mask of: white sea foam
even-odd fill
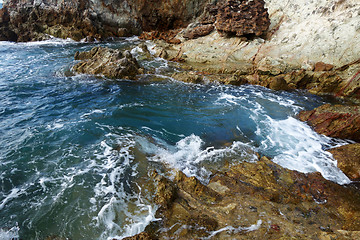
[[[254,90],[253,87],[244,88],[234,93],[221,93],[215,103],[217,104],[242,107],[247,110],[249,109],[249,117],[256,125],[255,133],[258,139],[262,139],[259,146],[255,146],[255,150],[268,156],[273,157],[273,161],[284,167],[306,173],[318,171],[327,179],[344,185],[351,182],[341,170],[337,168],[337,164],[330,153],[325,150],[331,147],[343,145],[349,142],[339,140],[335,141],[332,139],[316,133],[306,124],[292,117],[282,118],[275,118],[271,116],[277,108],[282,107],[295,114],[302,108],[297,106],[295,101],[266,91],[262,92]],[[276,103],[279,107],[274,106],[268,107],[266,102]],[[244,89],[250,90],[251,94],[247,93]],[[257,98],[253,99],[254,94]]]
[[[105,113],[106,110],[104,109],[95,109],[93,110],[92,110],[89,112],[82,115],[81,114],[81,118],[87,118],[94,115],[100,115],[104,113]]]
[[[144,144],[142,145],[143,151],[149,154],[155,155],[149,159],[152,161],[165,163],[168,167],[180,170],[188,176],[195,176],[204,182],[207,182],[211,172],[206,167],[202,166],[205,163],[214,163],[229,158],[233,160],[237,159],[238,160],[254,161],[257,159],[255,154],[251,151],[251,147],[246,144],[239,142],[235,142],[229,147],[218,149],[211,147],[203,148],[204,142],[199,136],[193,134],[184,138],[177,142],[175,146],[166,145],[162,146],[157,146],[151,143]]]
[[[294,170],[300,171],[305,173],[310,172],[320,172],[324,178],[334,181],[340,184],[347,184],[351,182],[346,175],[341,170],[337,168],[337,164],[330,153],[324,150],[324,147],[330,144],[331,140],[330,138],[320,135],[315,132],[307,125],[294,118],[290,117],[284,120],[274,120],[269,118],[264,122],[266,126],[261,128],[260,135],[266,137],[261,143],[259,150],[264,151],[275,152],[273,161],[284,167]],[[346,144],[346,142],[339,141],[338,144],[341,145]]]
[[[54,46],[55,45],[77,44],[77,42],[69,38],[67,39],[56,38],[52,36],[49,36],[49,39],[41,41],[23,42],[19,42],[19,43],[4,41],[0,41],[0,46],[5,46],[3,47],[12,46],[17,46],[21,47],[26,46],[35,46],[50,45]]]
[[[4,199],[1,201],[0,206],[0,210],[2,210],[8,202],[15,198],[19,197],[19,196],[25,192],[25,190],[24,189],[14,188],[13,188],[9,194],[5,195]]]
[[[202,239],[211,239],[217,235],[218,234],[225,231],[230,233],[234,234],[242,232],[248,232],[255,231],[259,229],[262,223],[262,220],[258,220],[257,223],[252,225],[248,227],[236,227],[236,228],[232,226],[228,226],[212,232],[211,233],[208,237]]]
[[[4,229],[0,228],[0,240],[18,240],[19,238],[19,231],[20,229],[17,225],[9,229]]]
[[[99,238],[102,239],[120,239],[127,236],[131,236],[139,233],[145,229],[149,222],[155,220],[156,207],[145,201],[142,195],[142,189],[138,185],[138,193],[126,191],[130,182],[124,179],[129,177],[127,170],[131,169],[131,176],[136,176],[137,172],[137,164],[134,164],[134,156],[131,150],[136,144],[133,134],[119,135],[111,133],[107,135],[107,140],[101,142],[102,151],[95,154],[99,162],[96,167],[102,179],[97,183],[94,189],[95,196],[90,200],[94,205],[93,210],[97,209],[98,200],[105,202],[97,212],[95,219],[98,226],[102,226],[106,229]],[[122,147],[115,151],[109,144],[108,139],[116,139],[116,144]]]

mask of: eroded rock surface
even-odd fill
[[[157,193],[157,199],[161,199],[157,217],[162,217],[162,221],[153,222],[146,230],[149,235],[158,239],[197,239],[201,238],[218,239],[328,239],[335,237],[342,239],[348,239],[360,229],[360,193],[352,186],[345,187],[323,179],[319,173],[305,174],[285,169],[264,157],[256,163],[245,162],[238,164],[227,165],[215,172],[208,184],[204,184],[194,177],[188,177],[178,171],[172,181],[159,174],[155,174],[155,178],[160,184]],[[168,185],[169,191],[164,190]]]
[[[354,144],[350,144],[335,148],[334,148],[328,151],[333,154],[333,156],[337,161],[337,165],[351,180],[355,181],[359,181],[360,179],[360,143],[356,143]]]
[[[174,51],[183,54],[182,58],[191,63],[223,64],[237,62],[249,62],[257,66],[264,58],[273,59],[270,63],[274,63],[276,68],[278,63],[285,63],[287,71],[302,69],[309,70],[314,70],[315,64],[320,63],[317,70],[329,70],[332,64],[334,69],[359,59],[360,51],[355,42],[358,42],[360,36],[358,27],[360,4],[357,0],[346,0],[342,1],[334,0],[325,1],[325,0],[311,2],[303,0],[292,0],[288,1],[276,0],[265,0],[265,6],[268,10],[270,25],[264,39],[258,37],[245,39],[237,37],[223,37],[217,30],[203,37],[186,41],[175,47]],[[218,18],[219,12],[218,4],[210,4],[205,9],[205,13],[197,20],[200,26],[213,25]],[[231,19],[241,13],[235,12],[228,12],[227,19]],[[228,27],[236,26],[236,21],[229,21]],[[189,34],[193,29],[187,29],[184,34]],[[227,1],[218,1],[219,4]],[[249,3],[253,1],[242,1]]]
[[[315,131],[321,134],[332,137],[345,139],[349,139],[360,142],[360,106],[354,106],[334,105],[326,104],[312,110],[308,111],[301,111],[298,116],[300,120],[305,121],[311,126],[313,127]]]
[[[27,0],[23,1],[13,0],[4,1],[4,9],[10,17],[7,20],[0,23],[1,28],[7,27],[14,33],[16,37],[9,39],[2,39],[21,42],[41,40],[47,39],[49,35],[60,38],[71,38],[77,41],[87,38],[88,41],[99,40],[104,40],[110,37],[126,36],[130,36],[139,32],[139,28],[134,20],[130,21],[131,11],[123,6],[124,1],[117,2],[113,7],[117,8],[116,12],[111,12],[107,4],[96,6],[100,1],[77,0],[57,1],[53,0],[47,1],[37,1]],[[117,14],[122,14],[123,18],[118,20],[112,19],[110,15],[117,16]]]
[[[266,33],[270,24],[269,16],[266,8],[264,7],[265,3],[263,0],[251,0],[253,1],[244,0],[236,1],[232,0],[228,0],[219,6],[217,13],[216,29],[220,32],[229,36],[246,37],[256,36],[258,37]]]
[[[104,76],[110,78],[115,78],[136,79],[136,75],[143,71],[140,67],[137,61],[131,54],[128,50],[123,52],[117,49],[113,49],[100,47],[93,47],[90,51],[84,52],[76,52],[75,56],[75,60],[82,60],[73,67],[73,70],[78,73],[93,74],[93,75]]]
[[[120,37],[138,35],[143,31],[159,30],[162,31],[175,28],[184,27],[197,17],[199,16],[207,2],[206,0],[188,0],[184,1],[172,0],[163,0],[159,1],[147,0],[137,0],[133,1],[125,0],[98,0],[94,1],[88,0],[68,0],[64,1],[48,0],[4,0],[4,11],[0,13],[0,40],[21,41],[29,41],[42,40],[48,38],[48,34],[56,37],[65,38],[71,38],[78,41],[82,39],[87,39],[88,41],[99,40],[104,40],[110,37]]]

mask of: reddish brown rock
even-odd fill
[[[333,154],[333,156],[337,161],[337,165],[351,180],[355,181],[359,181],[360,179],[360,143],[356,143],[354,144],[350,144],[339,147],[329,150],[329,152]]]
[[[189,31],[184,34],[184,37],[190,39],[194,39],[200,37],[205,36],[209,34],[214,30],[214,26],[212,25],[203,25],[196,27]]]
[[[168,43],[173,44],[180,44],[181,42],[180,40],[176,38],[176,36],[179,32],[181,30],[170,30],[166,31],[159,31],[143,32],[139,37],[140,39],[147,40],[162,40]]]
[[[266,33],[270,24],[269,16],[266,8],[264,7],[265,3],[263,0],[257,0],[249,1],[245,0],[237,1],[232,0],[228,0],[221,4],[217,12],[217,16],[216,29],[222,33],[230,36],[247,37],[260,36]]]
[[[159,239],[197,239],[201,238],[220,239],[322,239],[324,232],[330,232],[332,237],[340,239],[352,239],[345,236],[353,236],[354,231],[360,230],[360,192],[352,186],[345,187],[324,179],[319,173],[305,174],[285,169],[263,157],[257,162],[245,162],[223,166],[215,170],[208,184],[203,184],[194,177],[188,177],[178,171],[171,180],[161,181],[169,183],[170,191],[157,191],[157,198],[168,199],[167,204],[161,204],[157,216],[163,220],[155,222],[145,229],[150,235]],[[167,193],[175,191],[174,197],[169,198]],[[157,175],[156,178],[165,178]],[[167,187],[163,184],[162,189]]]
[[[330,64],[326,64],[323,62],[318,62],[315,64],[314,71],[331,71],[334,67],[334,66]]]
[[[131,237],[122,238],[122,240],[151,240],[154,238],[151,238],[149,234],[145,232],[141,232],[143,233],[140,233]]]
[[[205,6],[204,11],[199,20],[200,23],[205,25],[210,24],[214,24],[216,21],[216,17],[218,12],[219,6],[214,2],[215,3],[210,3]]]
[[[149,31],[156,30],[161,32],[182,27],[186,27],[189,23],[197,18],[202,12],[207,0],[187,0],[183,1],[175,0],[100,0],[93,1],[87,0],[68,0],[64,1],[50,0],[8,0],[4,4],[8,10],[10,17],[8,23],[4,23],[4,19],[0,20],[0,37],[9,40],[15,39],[14,37],[9,35],[11,30],[16,35],[16,41],[30,41],[46,39],[48,34],[62,38],[71,38],[78,41],[82,39],[95,40],[104,40],[108,38],[138,35],[143,31]]]
[[[346,139],[350,139],[356,141],[360,141],[360,107],[355,106],[334,105],[326,104],[312,110],[310,111],[301,111],[298,116],[300,120],[305,121],[311,126],[313,127],[315,131],[321,134],[332,137]]]

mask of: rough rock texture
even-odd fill
[[[154,238],[151,238],[149,234],[145,232],[141,232],[143,233],[140,233],[131,237],[127,237],[122,239],[123,240],[151,240]]]
[[[185,26],[194,19],[199,16],[207,0],[188,0],[184,1],[174,0],[163,0],[159,1],[149,0],[121,0],[117,1],[111,0],[66,0],[62,1],[52,0],[6,0],[4,3],[4,13],[0,12],[0,19],[5,20],[0,22],[0,40],[25,41],[41,40],[47,38],[46,34],[54,35],[55,37],[70,38],[77,40],[86,38],[90,41],[95,39],[100,40],[104,40],[110,37],[120,37],[140,34],[142,30],[166,30]]]
[[[360,106],[354,106],[334,105],[326,104],[312,110],[310,111],[301,111],[298,116],[300,120],[305,121],[314,128],[315,131],[321,134],[332,137],[346,139],[350,139],[356,141],[360,141]]]
[[[176,36],[179,32],[179,30],[168,30],[170,31],[165,31],[161,32],[159,31],[143,32],[139,37],[140,39],[149,40],[162,40],[170,44],[178,44],[182,42],[180,40],[176,38]]]
[[[269,16],[267,10],[264,6],[265,2],[262,0],[250,0],[252,1],[244,0],[236,1],[232,0],[228,0],[220,5],[217,13],[216,24],[216,28],[219,32],[228,36],[247,37],[257,36],[258,37],[266,33],[270,24]]]
[[[229,38],[223,37],[216,31],[205,37],[185,41],[180,45],[175,47],[175,52],[181,51],[182,57],[188,62],[213,64],[218,63],[250,62],[256,65],[266,56],[277,68],[277,64],[286,65],[287,70],[301,69],[312,70],[317,62],[322,62],[332,65],[336,68],[359,59],[360,51],[356,43],[360,41],[360,29],[358,24],[360,20],[360,2],[356,0],[321,0],[317,1],[295,0],[284,1],[280,0],[265,0],[265,6],[268,10],[271,24],[270,24],[266,40],[259,38],[245,41],[236,37]],[[199,24],[212,24],[216,18],[209,14],[205,14],[199,20]],[[217,13],[217,9],[213,6],[208,8],[208,12]]]
[[[321,62],[317,62],[316,64],[315,62],[314,71],[330,71],[332,70],[334,66],[330,64],[328,64]]]
[[[75,56],[75,60],[83,60],[76,64],[73,68],[74,72],[83,73],[97,75],[101,75],[110,78],[116,78],[135,79],[137,74],[141,73],[142,69],[140,69],[139,65],[136,60],[129,51],[121,52],[120,50],[100,47],[93,47],[90,51],[86,52],[76,52]]]
[[[195,27],[195,28],[188,31],[184,34],[184,38],[190,39],[194,39],[200,37],[205,36],[212,32],[214,30],[214,26],[209,24],[210,25],[202,25]]]
[[[240,85],[247,84],[258,85],[276,90],[304,89],[314,94],[330,94],[334,96],[341,97],[351,98],[357,102],[360,97],[360,73],[354,76],[352,75],[352,70],[348,71],[312,71],[300,70],[283,73],[282,64],[275,68],[264,65],[259,68],[255,68],[248,64],[243,63],[237,64],[227,64],[224,66],[221,64],[216,65],[206,64],[192,64],[188,67],[189,71],[174,73],[172,77],[180,81],[197,83],[218,82],[225,84]],[[158,56],[165,57],[169,59],[175,57],[172,47],[162,48],[162,52],[158,51]]]
[[[117,12],[111,13],[111,11],[105,3],[97,8],[93,5],[98,1],[81,0],[79,1],[75,0],[57,1],[53,0],[47,1],[38,1],[28,0],[22,1],[14,0],[4,1],[4,9],[9,15],[9,21],[0,24],[1,27],[6,26],[17,35],[16,41],[30,41],[47,39],[47,35],[63,38],[71,38],[78,41],[84,38],[91,40],[103,40],[110,37],[133,35],[135,33],[139,33],[139,28],[134,20],[124,19],[124,17],[130,18],[131,14],[131,10],[122,5],[124,1],[117,2],[114,7],[118,8]],[[110,17],[110,15],[122,16],[122,18],[115,20]]]
[[[285,169],[264,157],[256,163],[245,162],[221,167],[213,174],[208,184],[204,184],[194,177],[188,177],[178,171],[172,181],[159,174],[155,174],[155,178],[161,185],[158,189],[156,197],[161,204],[157,212],[157,217],[162,217],[162,221],[154,222],[144,230],[151,236],[158,239],[199,239],[203,238],[218,239],[352,239],[360,228],[360,192],[352,186],[344,187],[324,179],[317,173],[305,174]],[[168,185],[169,190],[165,190]]]
[[[333,156],[337,161],[337,165],[351,180],[358,181],[360,180],[360,146],[359,142],[354,144],[350,144],[335,148],[334,148],[328,151],[333,154]]]

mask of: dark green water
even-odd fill
[[[315,107],[325,103],[321,98],[297,92],[276,92],[256,86],[234,87],[230,86],[185,84],[164,76],[167,72],[177,71],[176,67],[160,59],[142,60],[141,64],[157,73],[142,76],[139,81],[107,80],[85,75],[72,75],[69,70],[75,62],[72,57],[76,51],[89,49],[95,45],[53,40],[40,43],[19,44],[0,42],[0,226],[0,239],[10,239],[11,235],[26,239],[42,239],[47,236],[54,235],[75,239],[106,239],[119,238],[140,232],[153,219],[156,208],[151,201],[153,194],[147,184],[148,172],[164,165],[184,171],[188,175],[196,176],[206,183],[212,167],[226,160],[231,161],[254,160],[254,156],[248,150],[254,150],[271,157],[283,166],[305,172],[320,171],[326,178],[341,183],[350,181],[336,167],[326,149],[340,142],[316,134],[307,126],[294,118],[298,111]],[[132,49],[140,42],[134,38],[115,43],[101,44],[113,47]]]

